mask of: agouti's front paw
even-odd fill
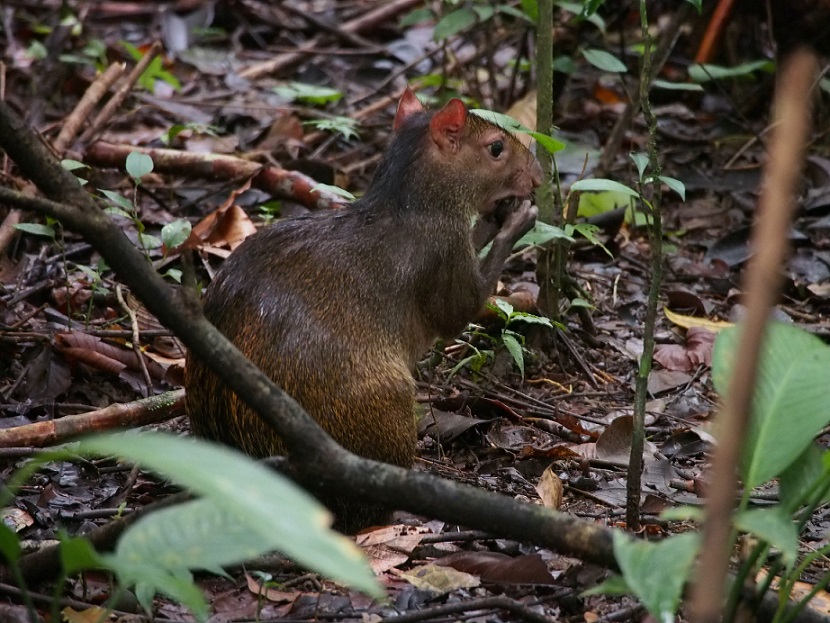
[[[514,242],[519,239],[533,228],[538,215],[538,208],[528,200],[525,200],[509,213],[505,219],[500,235],[504,236]]]

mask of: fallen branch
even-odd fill
[[[252,186],[272,195],[296,201],[311,209],[324,209],[342,206],[346,203],[343,198],[323,189],[311,190],[318,184],[314,179],[301,173],[226,155],[192,153],[160,148],[145,148],[128,145],[117,145],[100,141],[89,146],[84,153],[85,164],[102,167],[123,168],[130,151],[148,155],[153,159],[154,171],[214,180],[237,181],[252,178]]]
[[[122,427],[133,427],[147,425],[185,414],[184,398],[186,393],[182,389],[124,404],[117,403],[101,409],[81,414],[64,416],[56,419],[0,430],[0,448],[24,446],[29,447],[43,447],[64,442],[79,435]]]

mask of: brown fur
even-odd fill
[[[205,295],[205,315],[247,356],[305,408],[342,446],[359,455],[401,466],[411,466],[416,448],[412,367],[436,337],[454,337],[480,311],[515,240],[532,227],[536,211],[525,202],[507,218],[487,258],[480,262],[473,245],[469,221],[476,212],[491,213],[498,198],[527,195],[540,181],[539,165],[529,152],[509,134],[452,104],[431,116],[405,93],[395,123],[395,135],[364,198],[342,211],[286,219],[251,236],[225,262]],[[187,405],[194,433],[241,449],[258,458],[287,452],[278,436],[198,359],[187,357]],[[334,509],[340,529],[351,531],[383,518],[380,509],[338,498],[323,500]],[[504,141],[505,156],[494,160],[487,147],[495,140]]]

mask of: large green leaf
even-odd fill
[[[375,596],[382,596],[383,592],[359,549],[348,539],[328,529],[330,514],[308,494],[282,476],[229,448],[194,439],[175,437],[158,433],[100,435],[80,442],[80,452],[106,455],[117,455],[140,464],[181,484],[234,516],[262,540],[262,549],[277,550],[310,569]]]
[[[679,605],[682,592],[700,544],[700,536],[696,533],[685,533],[669,537],[659,542],[650,542],[632,538],[620,531],[615,531],[613,543],[615,557],[619,564],[626,583],[634,594],[658,621],[672,621]]]
[[[735,518],[735,524],[739,530],[753,534],[774,547],[780,550],[784,563],[791,568],[795,562],[798,548],[798,533],[792,518],[789,513],[778,507],[751,509],[738,513]]]
[[[746,486],[755,487],[782,473],[808,446],[819,431],[830,422],[830,349],[817,338],[797,328],[779,323],[771,323],[767,329],[761,353],[753,403],[753,411],[741,464],[742,477]],[[713,356],[713,381],[718,392],[725,395],[731,377],[741,326],[721,332],[716,340]]]
[[[795,512],[802,504],[806,503],[809,495],[820,479],[830,478],[830,472],[825,465],[822,458],[826,453],[818,444],[813,443],[785,470],[781,474],[779,480],[779,495],[782,507],[791,513]],[[828,501],[828,495],[824,494],[824,501]]]

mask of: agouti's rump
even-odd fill
[[[248,238],[225,262],[205,294],[205,315],[247,356],[306,409],[340,444],[358,455],[408,467],[415,457],[414,385],[410,370],[436,337],[454,337],[479,312],[516,240],[532,227],[537,210],[526,201],[506,214],[487,257],[479,261],[469,223],[474,213],[491,213],[504,198],[526,196],[539,184],[541,173],[535,157],[508,133],[468,112],[457,99],[431,115],[408,90],[399,104],[392,141],[365,196],[347,209],[283,220]],[[188,356],[186,377],[188,410],[194,434],[226,443],[259,457],[286,452],[279,438],[200,361]],[[381,519],[378,509],[338,498],[325,500],[338,514],[338,527],[350,531]]]

